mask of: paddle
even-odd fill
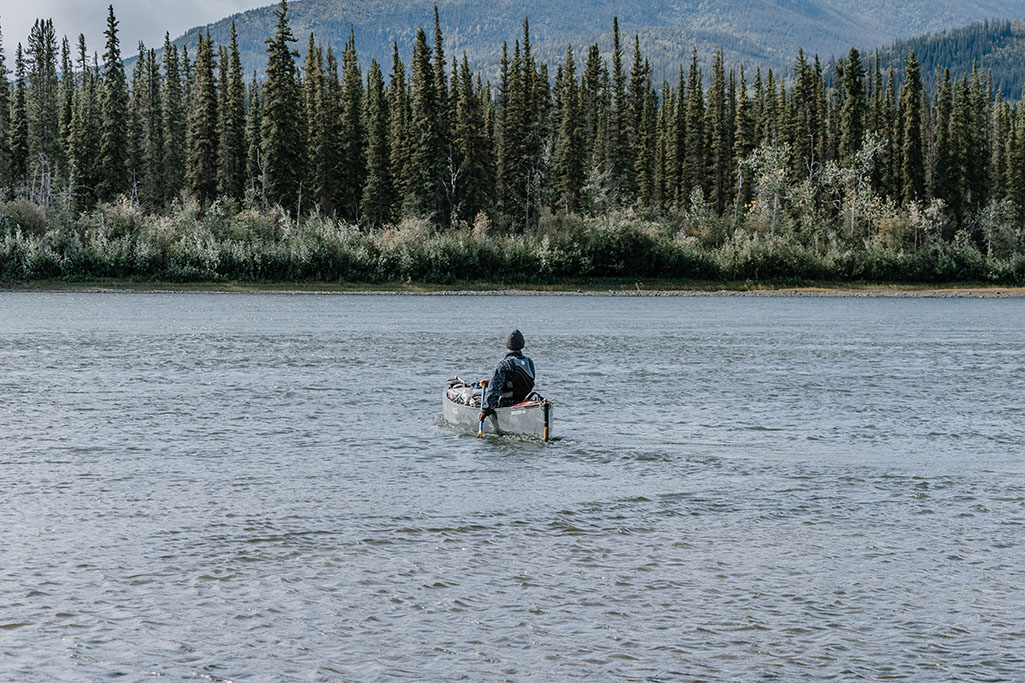
[[[482,391],[481,396],[481,405],[480,409],[483,410],[484,399],[487,386],[487,380],[481,382]],[[484,419],[482,416],[479,421],[479,428],[477,438],[483,438]]]

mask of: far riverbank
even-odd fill
[[[716,283],[663,280],[647,282],[597,279],[535,286],[519,284],[513,287],[480,282],[471,282],[442,285],[398,283],[203,282],[185,283],[111,280],[78,282],[55,280],[8,283],[0,288],[0,292],[151,293],[204,293],[344,295],[470,296],[570,296],[673,297],[840,297],[863,298],[1025,298],[1025,287],[989,286],[977,283],[960,283],[939,287],[927,284],[815,283],[804,285],[761,283]]]

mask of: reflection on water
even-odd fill
[[[944,300],[174,295],[99,295],[0,293],[0,501],[0,677],[13,680],[90,679],[108,676],[296,680],[600,678],[653,680],[776,677],[1015,679],[1025,670],[1025,572],[1021,565],[1025,520],[1023,302]],[[440,390],[447,376],[484,377],[499,358],[504,334],[513,325],[523,330],[545,394],[557,402],[556,443],[467,437],[440,424]]]

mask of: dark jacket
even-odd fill
[[[506,356],[498,365],[492,378],[489,383],[483,399],[481,412],[486,416],[491,415],[496,407],[513,405],[523,401],[532,391],[534,386],[535,370],[533,362],[530,358],[524,356],[521,351],[509,351]]]

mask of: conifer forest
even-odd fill
[[[670,77],[654,74],[635,37],[614,32],[613,45],[570,46],[558,64],[542,64],[532,55],[529,23],[503,47],[496,83],[471,69],[465,56],[447,54],[441,25],[418,29],[412,55],[394,53],[390,64],[361,64],[354,35],[339,49],[292,33],[285,1],[280,3],[274,35],[267,36],[265,73],[243,74],[236,35],[224,46],[201,36],[193,47],[138,47],[126,68],[113,7],[109,8],[103,50],[56,36],[52,21],[41,19],[0,65],[0,281],[76,280],[554,283],[599,278],[710,281],[963,282],[1025,284],[1025,105],[1005,99],[982,68],[957,78],[941,67],[924,73],[912,51],[899,64],[852,49],[828,74],[818,58],[798,51],[787,73],[725,63],[722,54],[694,55]]]

